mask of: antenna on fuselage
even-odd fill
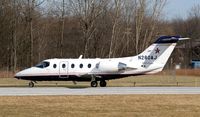
[[[82,59],[83,55],[80,55],[78,59]]]

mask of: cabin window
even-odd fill
[[[88,64],[88,68],[91,68],[91,64]]]
[[[53,68],[56,68],[58,66],[55,64],[53,64]]]
[[[79,67],[82,68],[83,68],[83,64],[80,64]]]
[[[71,64],[71,68],[74,68],[75,66],[75,64]]]
[[[36,65],[36,67],[41,68],[45,68],[49,66],[50,64],[50,62],[44,61]]]
[[[67,66],[64,64],[62,64],[62,68],[65,68]]]

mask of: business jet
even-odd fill
[[[136,56],[125,57],[119,58],[104,58],[102,59],[98,58],[92,59],[88,59],[82,58],[82,54],[78,59],[59,59],[57,58],[44,60],[35,66],[21,71],[16,74],[14,78],[26,80],[30,80],[29,87],[34,87],[34,83],[38,81],[74,81],[72,82],[81,81],[87,81],[91,82],[91,87],[97,87],[99,83],[101,87],[106,87],[107,83],[106,81],[109,80],[127,77],[128,76],[135,76],[140,75],[153,74],[162,71],[167,61],[175,47],[178,41],[183,40],[190,39],[188,38],[183,38],[179,36],[160,36],[156,41],[140,54]]]

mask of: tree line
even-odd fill
[[[186,18],[177,17],[171,20],[166,20],[163,10],[167,3],[167,0],[0,0],[0,70],[9,70],[15,72],[16,70],[31,66],[42,60],[50,58],[78,58],[80,54],[85,58],[100,58],[98,57],[108,58],[134,55],[139,53],[152,43],[155,39],[161,35],[179,35],[194,38],[193,42],[200,37],[200,5],[195,5],[188,13],[188,17]],[[191,53],[200,58],[199,48],[198,47],[193,50],[189,50]]]

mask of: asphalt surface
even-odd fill
[[[107,87],[101,88],[103,87],[89,88],[77,88],[71,89],[73,88],[57,87],[44,87],[24,88],[19,88],[12,87],[8,88],[0,88],[0,96],[25,96],[44,95],[118,95],[137,94],[200,94],[200,87]]]

